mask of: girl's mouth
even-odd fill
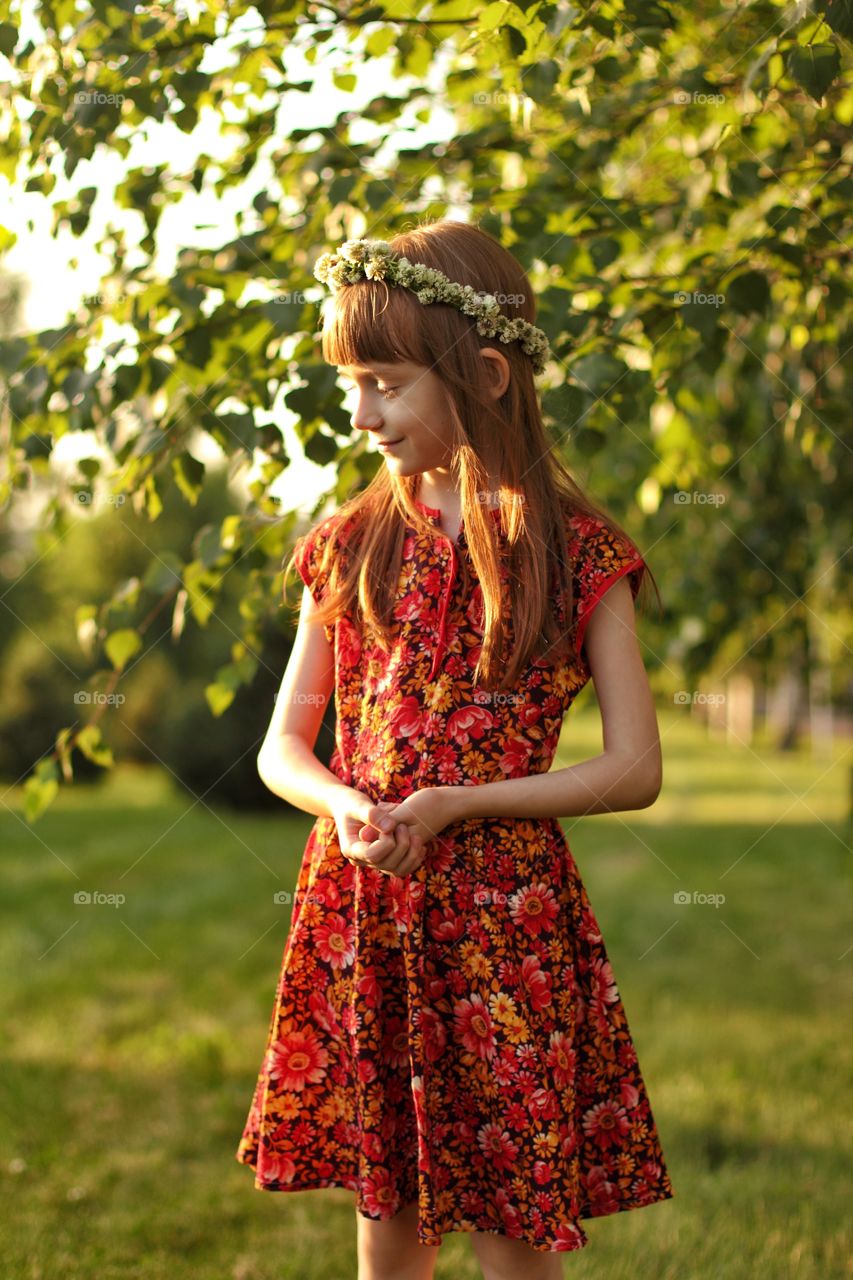
[[[402,442],[402,438],[393,441],[383,442],[379,442],[379,448],[384,450],[385,449],[390,449],[395,447]]]

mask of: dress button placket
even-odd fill
[[[443,653],[446,648],[447,622],[447,615],[456,574],[457,564],[456,549],[451,541],[450,546],[450,571],[441,609],[438,635],[434,657],[429,676],[431,682],[436,676]]]

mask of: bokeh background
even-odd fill
[[[554,356],[540,383],[550,440],[571,472],[629,530],[654,571],[664,602],[637,619],[664,742],[664,791],[652,810],[565,821],[627,1008],[677,1195],[671,1203],[589,1224],[590,1248],[564,1259],[564,1272],[588,1279],[851,1276],[847,1189],[851,1152],[851,607],[847,585],[851,532],[851,13],[847,0],[808,4],[552,3],[206,3],[137,6],[130,0],[0,3],[0,820],[2,870],[2,1274],[29,1280],[125,1277],[335,1280],[356,1275],[353,1194],[336,1190],[264,1196],[234,1158],[265,1041],[301,854],[313,820],[265,791],[254,765],[294,636],[280,571],[297,535],[368,481],[383,459],[351,429],[348,395],[319,357],[316,256],[348,236],[388,237],[426,217],[473,220],[499,238],[528,269]],[[598,753],[602,739],[591,685],[568,716],[555,768]],[[441,1246],[437,1276],[477,1276],[470,1240],[457,1234]],[[327,764],[335,730],[330,708],[316,750]]]

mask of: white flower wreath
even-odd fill
[[[439,302],[449,305],[475,320],[480,336],[496,337],[503,343],[518,340],[531,358],[536,374],[543,373],[549,354],[548,339],[543,330],[520,318],[510,318],[501,313],[497,299],[491,294],[478,293],[472,287],[452,281],[441,272],[422,263],[411,263],[404,257],[395,255],[389,243],[381,240],[347,240],[336,252],[324,252],[316,261],[313,273],[316,279],[334,289],[363,280],[379,280],[409,289],[423,305]]]

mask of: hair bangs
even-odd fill
[[[380,281],[362,281],[357,284],[341,287],[326,303],[327,309],[323,312],[322,347],[323,359],[332,366],[345,367],[373,362],[382,363],[410,362],[427,366],[430,361],[423,330],[423,306],[403,289],[392,288]]]

